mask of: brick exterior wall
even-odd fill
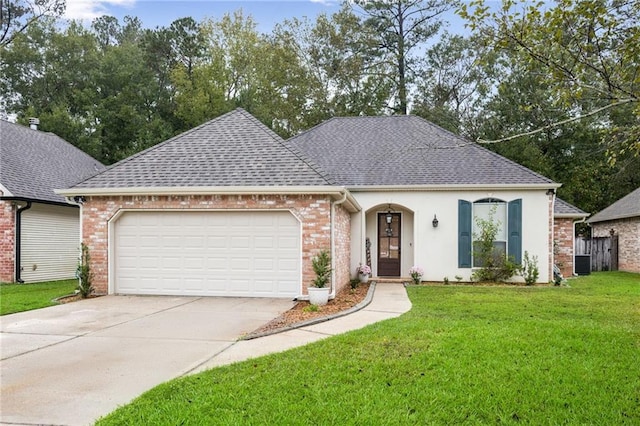
[[[610,230],[613,229],[618,237],[618,269],[621,271],[633,272],[640,273],[640,217],[629,218],[592,224],[593,237],[606,237],[610,236]]]
[[[574,235],[574,219],[570,218],[554,218],[554,252],[555,262],[560,268],[563,277],[570,277],[573,275]]]
[[[4,201],[0,200],[0,282],[13,282],[15,278],[15,211],[16,209],[10,201]]]
[[[351,224],[351,217],[348,211],[341,205],[335,206],[334,227],[334,245],[334,263],[336,283],[335,282],[336,291],[338,292],[349,284],[351,276],[350,270],[351,258],[350,260],[351,240],[350,234]]]
[[[329,196],[315,195],[190,195],[188,196],[122,196],[88,197],[82,208],[82,228],[83,242],[89,247],[91,258],[91,268],[94,277],[93,284],[98,294],[106,294],[108,290],[108,222],[120,209],[161,209],[184,210],[193,209],[208,210],[230,209],[245,210],[277,209],[290,211],[301,221],[302,241],[302,285],[301,292],[306,293],[306,289],[314,277],[311,260],[318,252],[331,247],[331,201]],[[344,217],[343,208],[336,206],[336,223],[337,241],[343,240]],[[341,265],[344,248],[350,246],[348,242],[336,246],[336,255]],[[343,280],[343,265],[336,268],[336,279],[340,284]]]

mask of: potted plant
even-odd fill
[[[361,263],[357,269],[358,276],[361,283],[367,283],[369,279],[371,273],[371,269],[367,264],[363,265]]]
[[[312,266],[316,276],[313,282],[312,286],[308,287],[309,301],[312,305],[321,306],[327,304],[329,296],[330,289],[327,285],[330,279],[331,269],[331,258],[328,250],[321,250],[312,260]]]
[[[422,281],[422,276],[424,275],[424,271],[421,267],[417,266],[413,266],[409,271],[410,274],[413,282],[413,284],[419,285]]]

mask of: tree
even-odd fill
[[[640,1],[599,0],[560,0],[554,8],[542,2],[531,4],[514,0],[504,0],[500,9],[493,11],[480,0],[461,6],[460,14],[469,20],[471,28],[485,37],[495,49],[509,52],[513,60],[542,73],[542,77],[556,94],[554,105],[566,108],[573,108],[569,117],[529,131],[529,135],[591,116],[598,116],[600,127],[607,130],[602,133],[603,141],[609,146],[613,161],[620,154],[631,152],[636,156],[640,155],[640,42],[640,27],[636,24],[640,18]],[[499,142],[513,140],[521,135],[517,134],[492,141]]]
[[[391,108],[401,114],[407,114],[410,85],[413,81],[415,58],[412,51],[438,32],[443,22],[439,18],[443,13],[452,8],[452,2],[439,0],[354,0],[361,12],[366,16],[365,25],[378,34],[379,49],[387,54],[385,60],[395,68],[394,72],[387,76],[394,84],[396,91],[396,99]]]
[[[0,0],[0,49],[6,47],[14,40],[16,36],[22,33],[31,25],[46,16],[61,16],[64,12],[66,8],[66,0]]]
[[[477,122],[483,117],[486,102],[495,86],[496,70],[489,52],[484,52],[481,40],[476,37],[466,37],[444,33],[440,40],[427,50],[422,68],[421,79],[418,85],[416,104],[413,113],[429,120],[455,133],[474,138],[477,134]]]

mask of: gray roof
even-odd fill
[[[0,195],[49,202],[66,202],[65,197],[55,194],[54,189],[69,187],[103,169],[103,165],[90,156],[61,138],[51,133],[34,130],[24,126],[0,120],[0,184],[6,188],[10,193]]]
[[[638,188],[629,194],[617,201],[587,220],[587,222],[592,223],[635,217],[640,217],[640,188]]]
[[[280,137],[244,110],[237,109],[119,162],[97,175],[81,183],[73,188],[129,188],[152,187],[205,187],[228,186],[301,186],[328,185],[333,184],[320,173],[312,163],[304,160],[287,148]]]
[[[587,217],[589,214],[580,209],[557,197],[556,198],[554,208],[554,216],[558,216],[570,218],[576,218]]]
[[[383,117],[362,117],[334,118],[288,140],[287,144],[315,162],[338,184],[354,189],[359,186],[463,185],[497,185],[501,184],[524,185],[554,185],[553,181],[499,155],[416,116],[387,116]]]

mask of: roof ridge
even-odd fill
[[[286,140],[280,136],[250,113],[239,106],[236,110],[252,121],[256,122],[263,131],[273,138],[276,143],[277,143],[297,158],[308,166],[323,179],[328,183],[333,185],[335,183],[322,168],[306,157],[301,155],[297,150],[295,150],[288,146]]]
[[[525,166],[493,151],[470,139],[468,139],[438,125],[427,120],[422,117],[415,115],[410,115],[422,121],[428,125],[436,128],[448,134],[456,139],[463,141],[466,146],[474,147],[474,149],[479,149],[485,151],[493,157],[497,157],[501,160],[507,161],[518,168],[527,172],[539,178],[549,181],[549,183],[556,183],[555,181],[541,174],[536,172]]]
[[[106,167],[100,172],[75,184],[78,185],[88,180],[96,177],[107,172],[116,167],[129,162],[148,152],[158,149],[173,142],[178,138],[192,133],[197,130],[214,122],[218,121],[226,116],[236,113],[239,108],[237,108],[205,122],[195,127],[176,135],[165,141],[156,144],[123,159],[111,165]]]

